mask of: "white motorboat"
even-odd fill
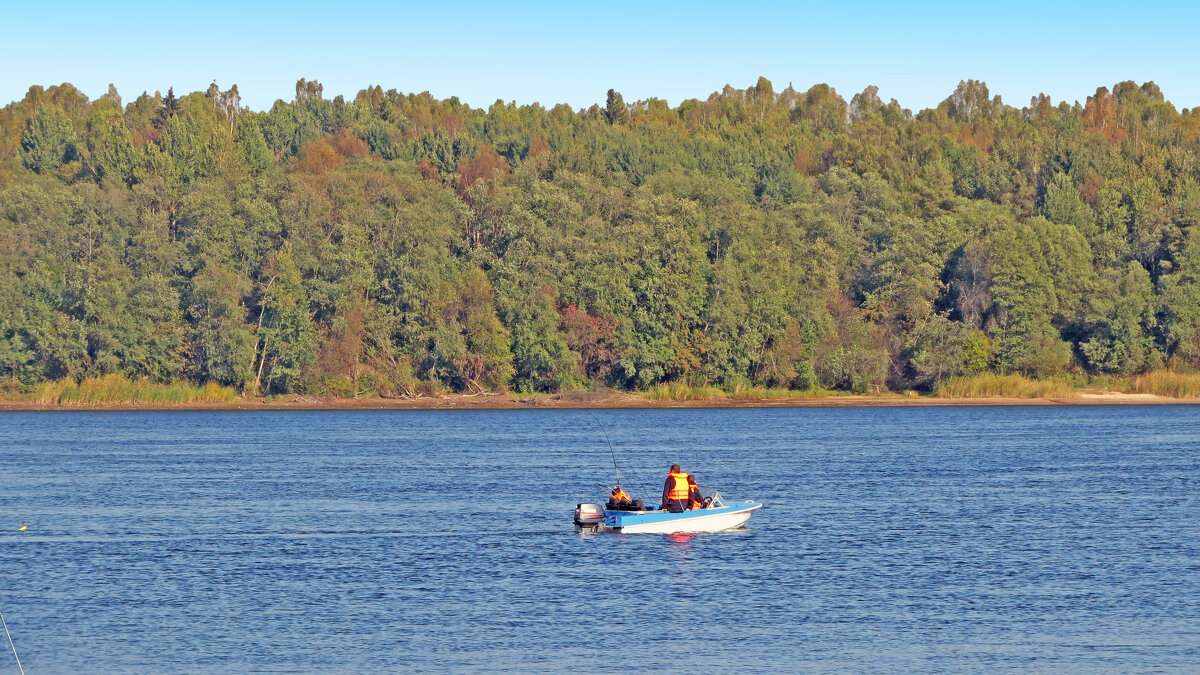
[[[719,493],[708,488],[701,488],[706,494],[707,507],[675,513],[664,510],[616,510],[594,503],[579,503],[576,507],[574,521],[577,530],[593,532],[654,533],[686,533],[717,532],[742,527],[762,504],[754,501],[726,504]]]

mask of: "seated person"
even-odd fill
[[[689,499],[688,510],[693,510],[705,508],[709,505],[710,500],[702,497],[694,476],[695,475],[688,475]]]
[[[628,504],[632,502],[630,496],[618,485],[612,489],[612,492],[608,500],[608,506],[611,508],[615,508],[623,504]]]
[[[644,508],[641,501],[633,499],[619,486],[613,488],[607,503],[606,507],[611,510],[643,510]]]

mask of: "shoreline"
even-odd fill
[[[929,396],[914,397],[899,395],[836,395],[813,397],[766,399],[654,400],[636,394],[617,392],[587,392],[556,395],[478,394],[396,399],[374,398],[326,398],[298,395],[280,399],[242,398],[227,402],[203,402],[175,404],[130,402],[126,403],[62,405],[0,399],[0,411],[185,411],[388,410],[496,410],[583,409],[740,408],[917,407],[1016,406],[1099,405],[1199,405],[1200,398],[1177,398],[1147,394],[1084,391],[1073,395],[1032,398],[996,397],[944,398]]]

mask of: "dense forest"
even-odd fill
[[[162,381],[217,382],[251,394],[400,395],[446,391],[560,391],[592,386],[644,389],[659,383],[864,391],[932,387],[945,378],[981,373],[1120,375],[1200,366],[1200,110],[1176,110],[1153,83],[1123,82],[1072,105],[1037,96],[1024,109],[1006,105],[979,81],[965,81],[938,107],[913,113],[869,88],[847,100],[825,84],[800,92],[761,80],[745,90],[727,87],[703,100],[626,102],[616,90],[588,110],[497,102],[487,109],[374,87],[329,101],[316,81],[298,81],[294,99],[258,113],[241,107],[237,87],[180,95],[143,94],[125,104],[115,89],[93,101],[69,84],[37,88],[0,111],[0,379],[23,385],[112,374]]]

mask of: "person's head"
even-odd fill
[[[689,485],[694,486],[696,486],[696,480],[694,475],[690,474],[688,476],[688,481]]]
[[[622,491],[620,487],[621,486],[617,486],[612,489],[612,495],[616,495],[620,493]]]
[[[680,473],[681,469],[680,465],[676,464],[672,464],[670,468],[670,473]]]

